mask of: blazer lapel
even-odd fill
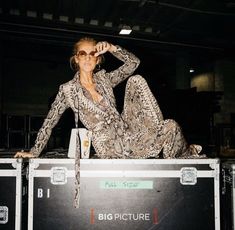
[[[79,81],[79,77],[77,73],[74,78],[71,82],[70,92],[69,97],[70,97],[70,101],[73,101],[73,105],[72,106],[74,107],[75,111],[82,110],[80,109],[85,108],[91,111],[95,111],[101,114],[105,114],[101,109],[94,104],[94,102],[89,99],[84,95],[82,87]]]

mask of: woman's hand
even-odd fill
[[[20,151],[22,152],[17,152],[14,156],[14,158],[34,158],[34,155],[30,152],[24,152]]]
[[[113,44],[106,42],[108,41],[101,41],[103,42],[98,42],[95,47],[97,51],[95,54],[96,57],[107,52],[107,51],[112,52],[116,51],[116,46],[112,45]]]

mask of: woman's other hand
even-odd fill
[[[107,52],[107,51],[112,52],[116,51],[117,47],[116,49],[116,46],[112,45],[113,44],[106,42],[108,41],[101,41],[103,42],[98,42],[95,47],[97,51],[95,54],[96,57]]]
[[[20,151],[22,152],[16,152],[16,155],[15,153],[14,158],[34,158],[34,155],[30,152],[26,152]]]

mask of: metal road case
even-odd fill
[[[0,158],[0,230],[21,230],[21,219],[22,197],[22,159],[4,158]]]
[[[221,220],[222,230],[234,230],[235,228],[235,160],[228,160],[222,163],[221,188]]]
[[[73,207],[74,185],[74,159],[31,159],[29,165],[29,195],[28,230],[50,229],[65,230],[97,230],[116,229],[121,230],[130,229],[143,230],[147,229],[176,230],[220,230],[219,175],[219,163],[217,159],[157,159],[131,160],[127,159],[123,160],[81,159],[81,191],[80,208],[76,209]]]

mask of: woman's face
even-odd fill
[[[96,65],[98,62],[98,57],[95,57],[94,54],[96,53],[96,49],[94,43],[88,41],[84,41],[79,44],[78,51],[75,57],[75,60],[79,67],[80,72],[93,72],[94,68],[95,70]]]

